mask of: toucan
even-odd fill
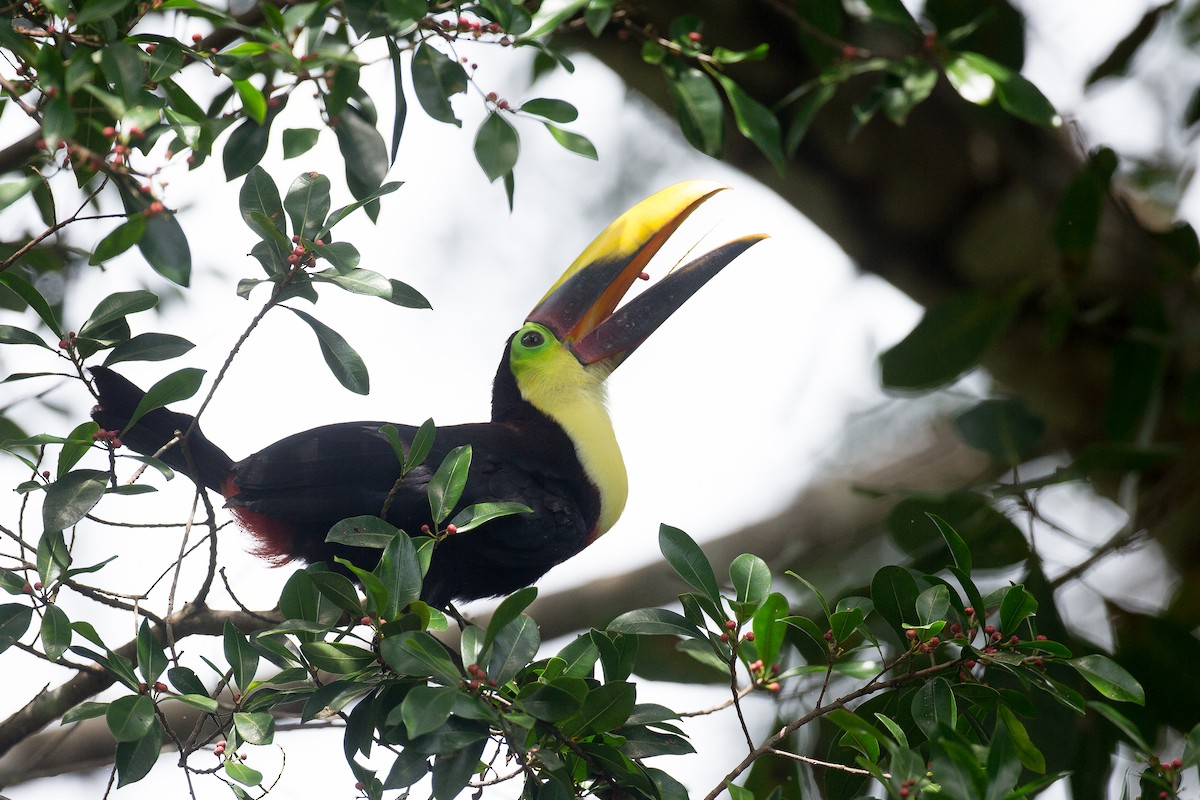
[[[375,421],[334,423],[291,435],[237,462],[203,435],[192,416],[161,408],[145,414],[125,430],[144,392],[114,371],[97,365],[90,370],[99,399],[91,416],[105,430],[119,431],[122,443],[143,454],[156,454],[180,432],[186,437],[160,454],[161,460],[202,486],[221,494],[237,522],[258,541],[254,552],[276,563],[332,561],[337,555],[366,570],[375,567],[380,551],[325,541],[330,528],[343,519],[373,514],[412,534],[431,522],[426,490],[435,469],[453,448],[469,443],[473,454],[461,505],[501,501],[525,504],[529,512],[495,518],[468,532],[443,538],[434,551],[420,597],[434,607],[509,593],[529,585],[611,529],[624,509],[628,492],[627,475],[606,407],[605,381],[613,370],[709,279],[764,236],[743,236],[676,268],[618,309],[620,302],[667,239],[698,206],[726,187],[698,179],[670,186],[634,206],[605,229],[563,273],[508,340],[493,385],[491,421],[437,428],[434,447],[423,465],[400,478],[399,458]],[[407,447],[418,428],[395,425]]]

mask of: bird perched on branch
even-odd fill
[[[492,501],[521,503],[531,511],[491,519],[472,531],[444,538],[435,549],[421,597],[433,606],[509,593],[535,581],[552,567],[570,558],[612,527],[623,510],[628,492],[626,472],[605,405],[605,381],[615,368],[703,284],[763,236],[746,236],[728,243],[672,271],[622,307],[617,306],[663,243],[698,206],[726,187],[706,181],[689,181],[664,189],[630,209],[599,235],[560,277],[507,342],[494,381],[490,422],[440,427],[426,464],[405,474],[380,422],[334,423],[291,435],[237,462],[205,437],[190,416],[159,407],[128,425],[144,392],[104,366],[90,369],[100,398],[91,415],[104,429],[119,430],[123,443],[143,454],[157,453],[181,431],[185,438],[159,455],[168,465],[223,496],[237,521],[258,540],[255,552],[278,563],[330,561],[339,556],[367,570],[374,567],[380,551],[325,541],[330,528],[345,518],[376,514],[412,535],[431,522],[426,489],[436,467],[454,447],[470,444],[473,456],[461,500],[464,505]],[[418,429],[414,426],[395,425],[407,449]]]

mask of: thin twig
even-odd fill
[[[829,762],[775,748],[768,748],[765,753],[794,760],[811,765],[859,775],[872,776],[870,771],[833,762]],[[882,773],[885,778],[891,778],[890,773]]]
[[[747,686],[740,691],[735,698],[728,699],[717,705],[704,709],[679,713],[680,718],[696,717],[713,714],[732,706],[735,702],[748,696],[759,686],[758,681]]]

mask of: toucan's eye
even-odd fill
[[[544,338],[542,334],[536,331],[526,331],[522,336],[520,340],[522,345],[527,348],[535,348],[541,346],[544,342]]]

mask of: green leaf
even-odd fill
[[[440,525],[451,513],[459,501],[466,485],[470,466],[472,453],[470,445],[461,445],[450,451],[444,459],[428,485],[427,493],[434,525]]]
[[[300,236],[307,239],[312,239],[320,229],[330,208],[330,180],[325,176],[316,172],[308,172],[300,175],[294,180],[283,201],[283,206],[291,221],[293,230]]]
[[[519,110],[522,112],[541,117],[552,122],[561,123],[569,123],[575,121],[578,117],[578,112],[575,106],[563,100],[544,98],[534,98],[523,103]]]
[[[89,265],[98,265],[126,251],[131,247],[140,242],[146,230],[147,224],[147,218],[141,214],[134,214],[102,238],[95,247],[88,261]]]
[[[147,695],[127,695],[110,702],[106,714],[106,719],[109,730],[118,742],[135,741],[142,738],[150,728],[155,719],[153,701]]]
[[[276,185],[267,172],[261,166],[255,165],[248,172],[239,193],[239,210],[248,227],[269,244],[277,243],[282,238],[285,243],[287,230],[283,207]],[[286,255],[277,245],[275,255],[281,261]]]
[[[372,665],[375,661],[375,654],[369,650],[353,645],[335,642],[312,641],[302,643],[300,647],[301,651],[311,664],[318,669],[338,675],[347,675],[356,673]]]
[[[1019,624],[1027,618],[1036,613],[1038,605],[1037,600],[1021,585],[1016,585],[1009,588],[1005,593],[1000,605],[1000,629],[1006,636],[1016,634]]]
[[[43,651],[49,660],[56,661],[70,646],[72,635],[69,619],[66,614],[58,605],[51,604],[44,607],[40,630]]]
[[[242,110],[246,116],[261,125],[265,120],[267,109],[267,102],[263,93],[248,80],[233,80],[232,82],[242,102]]]
[[[58,143],[70,138],[77,128],[77,121],[74,113],[68,101],[64,97],[58,96],[47,101],[42,110],[42,136],[48,149],[53,150],[57,148]]]
[[[373,119],[367,119],[362,112],[351,106],[347,106],[340,115],[338,124],[334,129],[345,165],[345,178],[352,195],[359,200],[376,197],[388,170],[388,152],[386,144],[375,126]],[[368,214],[374,219],[377,212],[372,211],[377,205],[367,205]]]
[[[478,129],[474,145],[476,158],[490,183],[511,172],[517,161],[519,153],[519,137],[514,127],[497,112],[492,111]]]
[[[942,536],[950,552],[956,567],[969,575],[972,568],[972,559],[970,551],[966,544],[951,525],[936,514],[927,513],[928,517],[935,525]]]
[[[460,693],[456,687],[425,686],[414,686],[404,698],[400,708],[402,721],[410,738],[415,738],[438,729],[448,720]]]
[[[501,630],[519,618],[524,610],[536,599],[538,591],[536,587],[530,586],[519,590],[506,598],[496,608],[488,622],[481,650],[481,657],[485,657],[496,637]]]
[[[1104,717],[1123,733],[1130,742],[1137,748],[1140,753],[1147,754],[1155,752],[1148,743],[1135,723],[1110,705],[1096,701],[1087,701],[1088,708]]]
[[[871,599],[876,609],[896,633],[902,644],[906,643],[905,630],[904,625],[917,617],[915,607],[919,594],[919,590],[915,580],[908,570],[894,565],[888,565],[877,571],[873,577],[871,584]]]
[[[109,703],[105,702],[85,701],[71,708],[63,715],[60,724],[65,725],[102,716],[106,713]]]
[[[566,150],[593,160],[598,160],[598,154],[594,145],[590,140],[580,134],[565,130],[549,122],[543,124],[558,144]]]
[[[325,539],[328,543],[346,544],[357,547],[385,548],[396,536],[399,531],[396,527],[375,516],[365,515],[339,521],[330,530]]]
[[[1015,746],[1016,754],[1022,765],[1031,771],[1044,774],[1046,767],[1044,756],[1032,741],[1025,727],[1011,710],[1006,706],[1002,704],[997,707],[998,720],[1002,722],[1007,730]]]
[[[724,107],[717,89],[706,73],[693,67],[679,67],[673,59],[664,65],[664,71],[671,100],[682,132],[689,143],[701,152],[716,157],[722,153],[724,142]]]
[[[154,293],[143,290],[117,292],[106,297],[97,305],[88,319],[79,330],[79,336],[85,337],[130,314],[150,309],[157,305],[158,297]]]
[[[166,376],[155,383],[142,397],[122,432],[126,434],[145,413],[190,398],[199,390],[205,371],[197,368],[183,368]]]
[[[675,612],[658,608],[646,608],[623,613],[609,623],[605,630],[614,633],[648,635],[673,635],[705,639],[703,632],[686,618]]]
[[[406,631],[383,639],[380,643],[380,653],[388,665],[402,675],[414,677],[431,677],[443,683],[456,685],[463,679],[463,675],[455,666],[446,653],[445,647],[429,634],[422,631]]]
[[[7,325],[0,325],[0,344],[25,344],[36,345],[48,350],[54,350],[40,336],[32,332],[18,327]]]
[[[0,605],[0,653],[8,649],[20,639],[27,632],[33,618],[33,609],[28,605],[12,603]]]
[[[994,97],[1006,111],[1019,118],[1040,126],[1053,128],[1061,125],[1062,121],[1053,106],[1035,86],[1017,72],[979,53],[963,51],[956,54],[944,64],[948,80],[965,100],[979,104],[986,104]]]
[[[307,323],[316,335],[324,359],[337,380],[347,389],[358,394],[369,394],[369,377],[365,363],[353,348],[335,331],[305,312],[285,306]]]
[[[720,599],[720,591],[711,565],[702,550],[689,535],[682,530],[660,523],[659,534],[659,547],[666,561],[684,581],[701,592],[716,604]]]
[[[15,181],[0,183],[0,212],[27,194],[36,186],[40,184],[41,178],[36,175],[29,175],[19,181]]]
[[[141,737],[132,741],[118,741],[114,761],[118,775],[117,787],[122,787],[140,780],[145,777],[157,762],[162,750],[163,734],[161,725],[156,718],[151,717],[149,727]],[[149,697],[140,698],[149,701]]]
[[[384,37],[388,47],[389,57],[393,70],[393,88],[394,112],[391,144],[388,164],[394,166],[407,115],[407,99],[403,89],[403,63],[400,50],[392,37]],[[420,0],[413,5],[420,5],[419,14],[423,16],[425,12],[424,0]]]
[[[1070,665],[1098,691],[1104,696],[1112,700],[1144,705],[1145,700],[1144,690],[1135,678],[1122,667],[1106,656],[1095,654],[1069,660],[1065,662]]]
[[[172,359],[187,353],[196,346],[191,342],[176,335],[157,333],[143,333],[121,343],[112,349],[105,359],[104,366],[110,366],[119,362],[142,361],[160,361]]]
[[[583,701],[582,707],[575,720],[564,723],[564,728],[578,732],[576,736],[583,733],[602,733],[610,731],[624,723],[632,713],[636,700],[636,689],[633,684],[623,681],[610,681],[590,691]]]
[[[921,28],[901,0],[865,0],[867,6],[871,11],[873,16],[880,21],[899,27],[911,33],[922,34]]]
[[[1045,425],[1042,419],[1030,413],[1019,400],[1006,398],[984,400],[954,418],[961,439],[969,445],[988,454],[997,461],[1015,467],[1039,444],[1045,434]]]
[[[746,553],[735,558],[728,569],[738,602],[756,606],[766,598],[770,591],[772,581],[769,568],[763,560],[755,555]]]
[[[247,766],[242,762],[230,759],[224,762],[224,769],[227,776],[233,780],[244,785],[253,787],[261,784],[263,780],[263,776],[261,772]]]
[[[258,667],[260,656],[250,643],[247,637],[236,629],[230,620],[225,620],[223,639],[224,656],[231,669],[235,686],[244,693],[253,681]]]
[[[343,610],[356,617],[361,616],[363,609],[362,603],[354,586],[348,578],[341,574],[327,571],[310,572],[310,578],[322,596],[326,597]]]
[[[412,59],[412,80],[418,100],[428,115],[436,120],[461,127],[461,121],[455,116],[449,100],[454,94],[465,92],[467,87],[467,75],[460,63],[428,45],[423,43],[417,47]]]
[[[787,598],[778,592],[769,594],[753,617],[754,645],[759,658],[768,666],[775,661],[782,647],[787,626],[782,620],[789,612]]]
[[[719,73],[715,76],[730,102],[739,132],[757,146],[781,175],[787,169],[782,147],[782,136],[780,123],[774,113],[745,92],[728,76]]]
[[[944,620],[949,609],[949,591],[945,585],[937,584],[920,592],[915,603],[915,607],[918,622],[922,625],[927,625],[939,620]]]
[[[84,0],[75,18],[75,25],[85,25],[110,19],[132,4],[133,0]]]
[[[435,757],[432,773],[431,786],[434,800],[453,800],[459,796],[479,768],[481,758],[487,743],[486,739],[479,739],[459,748],[441,752]]]
[[[169,662],[161,644],[150,628],[149,621],[144,619],[139,628],[137,636],[137,660],[139,672],[147,684],[154,684],[162,674],[169,667]]]
[[[14,292],[32,308],[47,326],[57,337],[62,338],[63,330],[49,304],[36,288],[14,272],[0,272],[0,284]]]
[[[395,619],[406,606],[419,599],[422,586],[422,573],[421,564],[412,540],[402,531],[397,531],[394,537],[385,547],[379,563],[375,570],[384,587],[389,600],[379,612],[388,619]]]
[[[208,714],[216,714],[220,709],[220,705],[217,700],[201,694],[181,694],[171,698],[197,709]]]
[[[340,208],[330,214],[321,230],[317,235],[317,238],[324,238],[335,225],[354,211],[372,201],[395,191],[404,184],[398,181],[392,181],[381,185],[367,196],[359,198],[354,202]]]
[[[504,684],[516,675],[536,656],[540,643],[540,635],[533,619],[521,613],[514,620],[498,630],[492,645],[487,667],[488,677],[500,684]]]
[[[282,139],[285,159],[295,158],[309,151],[317,143],[320,131],[314,128],[299,128],[295,129],[285,129],[282,134]]]
[[[70,472],[47,487],[42,512],[44,529],[48,532],[61,531],[71,527],[85,517],[103,496],[108,480],[108,473],[98,470],[82,469]],[[52,570],[49,574],[42,572],[42,581],[49,585],[58,573]]]
[[[459,534],[472,530],[493,519],[532,512],[531,508],[521,503],[504,501],[502,502],[486,502],[469,505],[461,510],[450,520],[449,524],[455,525]]]
[[[905,338],[880,356],[881,375],[885,388],[901,390],[925,390],[950,383],[977,365],[992,341],[1007,328],[1017,310],[1024,292],[1019,290],[998,298],[976,293],[955,295],[927,309],[921,321]]]
[[[257,745],[264,745],[272,743],[274,732],[274,718],[269,712],[234,712],[233,717],[233,722],[239,736],[243,741]]]
[[[932,740],[939,735],[941,729],[953,730],[957,723],[957,707],[953,691],[948,681],[939,677],[922,683],[913,696],[911,711],[914,720],[924,733]]]

